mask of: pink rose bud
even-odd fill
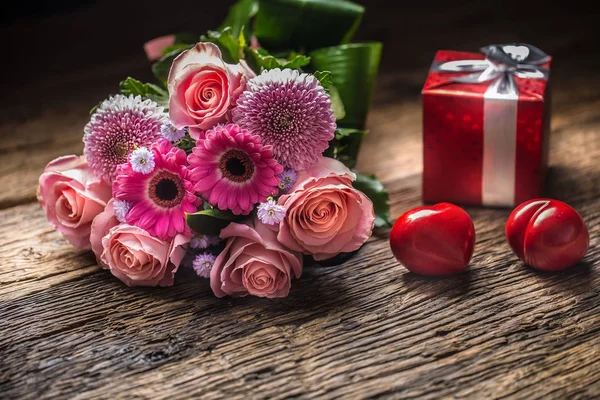
[[[102,212],[111,196],[111,187],[93,176],[84,157],[71,155],[57,158],[49,163],[40,177],[37,193],[38,199],[46,214],[48,220],[73,246],[83,249],[91,248],[90,235],[92,222],[96,216]]]
[[[211,270],[210,277],[211,288],[217,297],[228,295],[236,297],[250,295],[272,298],[286,297],[290,289],[292,277],[300,277],[302,270],[302,258],[301,254],[288,250],[277,241],[276,233],[258,221],[245,224],[231,223],[221,231],[221,238],[227,240],[226,247],[218,256]]]
[[[356,176],[339,161],[325,157],[315,165],[306,170],[298,171],[297,181],[288,194],[281,196],[277,202],[286,209],[286,216],[276,228],[279,242],[290,249],[308,254],[312,254],[315,260],[325,260],[343,252],[349,252],[359,249],[371,235],[375,219],[373,205],[370,199],[351,185]]]
[[[169,116],[173,125],[178,128],[189,126],[191,136],[198,139],[202,131],[229,120],[230,111],[236,104],[237,98],[245,89],[247,80],[253,78],[255,74],[242,59],[239,64],[234,65],[226,64],[223,60],[219,49],[214,43],[199,43],[194,47],[185,51],[174,60],[168,77],[169,103]]]
[[[144,50],[149,61],[155,61],[159,59],[163,56],[163,50],[169,46],[173,45],[175,42],[175,35],[171,34],[155,38],[149,41],[144,44]]]
[[[112,274],[128,286],[173,286],[174,276],[185,253],[185,249],[181,246],[189,242],[189,238],[179,234],[171,241],[164,241],[154,237],[144,230],[138,227],[125,224],[120,224],[111,228],[101,241],[102,252],[98,260],[102,266],[109,269]],[[99,229],[106,224],[102,221],[97,224]]]

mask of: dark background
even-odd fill
[[[92,105],[116,90],[118,82],[128,75],[151,80],[149,65],[144,56],[142,45],[145,41],[164,34],[182,32],[202,33],[219,25],[233,1],[209,0],[183,0],[155,1],[112,0],[104,1],[50,0],[52,1],[14,2],[2,12],[0,34],[3,39],[4,54],[2,62],[2,116],[11,116],[11,105],[26,101],[33,109],[77,97]],[[378,100],[418,95],[429,64],[436,50],[443,48],[475,50],[492,40],[501,43],[521,41],[536,45],[555,57],[553,68],[561,68],[560,55],[565,52],[574,53],[590,68],[598,68],[598,46],[589,47],[589,37],[600,37],[598,13],[593,8],[568,1],[548,2],[506,1],[427,1],[413,2],[372,0],[360,1],[367,9],[362,25],[356,36],[357,40],[380,40],[385,44],[381,72],[403,71],[403,76],[387,84]]]

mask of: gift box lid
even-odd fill
[[[487,73],[486,69],[492,66],[502,70],[505,66],[489,61],[485,54],[469,52],[448,50],[439,50],[436,54],[421,94],[451,95],[456,96],[470,96],[481,97],[497,78],[477,82],[477,75],[482,75]],[[519,97],[519,101],[543,101],[549,75],[551,57],[541,53],[545,57],[537,59],[534,64],[515,64],[514,72],[508,71],[514,80]],[[518,50],[528,45],[515,45],[499,45],[505,47],[511,47]]]

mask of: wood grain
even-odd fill
[[[176,22],[191,28],[197,21],[188,11],[198,7],[197,3],[175,0],[164,28],[160,24],[162,16],[148,11],[148,24],[125,36],[100,30],[117,8],[117,2],[105,2],[74,13],[90,41],[97,41],[99,54],[82,54],[78,67],[63,59],[80,44],[64,42],[77,24],[65,15],[44,17],[37,24],[13,23],[0,34],[48,34],[46,48],[40,50],[51,66],[15,88],[13,102],[3,98],[0,117],[0,399],[110,398],[171,399],[199,397],[208,399],[289,398],[442,398],[585,399],[600,398],[600,163],[600,60],[591,52],[595,19],[559,5],[557,10],[540,9],[537,19],[517,12],[510,3],[497,10],[490,1],[448,6],[447,2],[434,2],[427,10],[398,8],[392,13],[382,1],[371,1],[360,36],[385,41],[385,53],[358,169],[377,174],[389,190],[393,217],[421,203],[421,113],[419,93],[434,51],[439,48],[475,49],[482,44],[518,40],[534,43],[553,55],[553,111],[550,165],[545,194],[568,202],[582,214],[590,230],[591,249],[579,266],[563,273],[541,274],[521,265],[509,251],[503,232],[509,209],[466,208],[474,220],[478,240],[469,271],[447,279],[426,279],[407,272],[391,257],[386,231],[377,232],[355,257],[338,267],[307,267],[287,298],[279,300],[214,298],[206,280],[197,279],[190,270],[179,271],[173,288],[128,288],[97,266],[91,253],[74,250],[46,221],[42,211],[34,201],[36,181],[45,164],[57,155],[81,152],[81,132],[91,106],[115,90],[117,81],[128,75],[148,78],[147,63],[135,49],[143,40],[142,33],[153,36],[176,30]],[[32,73],[34,56],[26,52],[15,62],[22,74]],[[226,6],[207,11],[201,29],[216,25]],[[134,10],[133,2],[124,0],[118,3],[126,10]],[[109,39],[121,41],[125,47],[114,49]],[[469,26],[467,33],[456,26]]]

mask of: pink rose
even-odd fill
[[[125,224],[114,225],[101,240],[102,250],[99,259],[100,264],[128,286],[173,286],[174,276],[185,254],[185,249],[181,246],[189,242],[189,238],[179,234],[171,241],[167,242],[154,237],[139,227]],[[101,221],[95,226],[99,229],[108,227]],[[110,221],[110,214],[105,216]]]
[[[237,65],[226,64],[223,60],[219,49],[214,43],[199,43],[194,47],[185,51],[174,60],[168,78],[168,88],[170,96],[169,107],[169,116],[172,124],[179,129],[189,125],[192,136],[200,130],[209,129],[219,123],[225,122],[229,119],[231,108],[235,107],[237,99],[245,89],[247,80],[256,76],[243,60]]]
[[[57,158],[49,163],[40,177],[37,193],[38,199],[46,214],[48,221],[73,245],[78,248],[85,249],[90,248],[90,234],[92,221],[98,214],[102,212],[111,196],[111,187],[93,176],[84,157],[71,155]]]
[[[299,171],[296,183],[289,193],[280,197],[278,203],[286,209],[286,215],[277,228],[279,242],[292,250],[312,254],[316,261],[330,258],[342,252],[349,252],[359,249],[371,235],[375,219],[373,205],[369,198],[352,186],[355,175],[339,161],[324,156],[319,163],[306,170]]]
[[[115,211],[113,205],[115,199],[111,199],[107,204],[103,212],[97,215],[93,221],[91,227],[91,232],[90,236],[91,248],[100,264],[105,268],[109,267],[101,261],[101,257],[104,250],[102,243],[103,237],[107,235],[112,228],[120,224],[115,215]]]
[[[302,270],[302,256],[298,253],[286,249],[277,240],[275,233],[257,220],[253,223],[244,224],[232,223],[221,231],[220,237],[227,240],[226,247],[218,256],[211,271],[210,278],[211,289],[218,298],[226,295],[241,296],[251,295],[272,298],[284,297],[288,295],[290,288],[292,276],[300,277]]]

